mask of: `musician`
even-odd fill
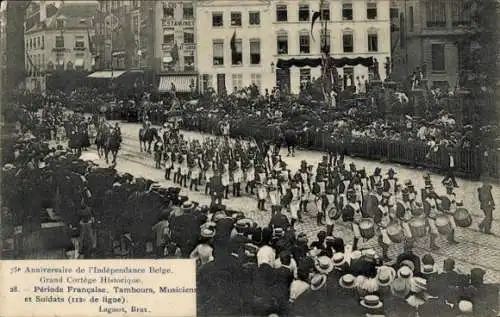
[[[196,191],[198,191],[199,179],[201,171],[201,167],[199,157],[195,156],[192,163],[191,164],[189,173],[190,175],[190,190],[192,190],[194,185],[195,192]]]
[[[326,187],[327,182],[326,184],[327,179],[321,174],[317,173],[316,180],[313,186],[312,192],[315,197],[315,203],[317,207],[318,211],[316,218],[317,220],[317,225],[320,226],[322,225],[322,221],[324,214],[324,210],[326,210],[322,208],[323,202],[323,197],[325,193]]]
[[[206,171],[205,161],[203,155],[204,154],[200,152],[199,154],[198,152],[199,170],[198,185],[201,185],[203,180],[205,176],[205,169]]]
[[[457,201],[456,195],[454,192],[454,187],[452,182],[450,181],[449,181],[445,183],[446,193],[445,195],[441,196],[441,207],[444,212],[446,212],[450,214],[454,214],[457,209],[457,206],[463,206],[463,202],[461,201]]]
[[[352,228],[354,236],[352,250],[357,250],[358,243],[361,236],[359,228],[359,222],[362,218],[361,206],[356,201],[354,190],[350,189],[347,193],[347,203],[342,210],[342,218],[343,222],[350,223],[352,224]]]
[[[281,197],[285,197],[290,187],[289,179],[288,177],[280,176],[278,180],[279,182],[279,189]],[[282,205],[284,208],[288,208],[289,207],[284,200],[281,201]]]
[[[395,173],[394,169],[390,168],[387,173],[387,177],[383,181],[384,191],[389,193],[390,195],[391,193],[391,199],[394,199],[394,195],[396,190],[396,186],[398,185],[398,180],[395,176],[396,172]],[[388,203],[394,205],[394,201],[392,201]]]
[[[363,186],[361,180],[361,179],[357,173],[353,178],[352,187],[355,193],[356,199],[357,202],[361,204],[363,203]]]
[[[389,202],[391,194],[387,192],[384,192],[381,200],[375,212],[374,217],[374,222],[378,227],[379,232],[378,237],[378,242],[382,249],[382,259],[385,263],[391,261],[388,255],[388,250],[392,242],[388,236],[386,230],[387,226],[390,224],[391,220],[389,209]]]
[[[357,175],[360,179],[363,191],[363,194],[368,192],[371,188],[370,187],[370,181],[368,177],[367,176],[365,168],[361,168],[363,169],[358,170]]]
[[[483,212],[485,216],[483,220],[479,225],[479,230],[487,234],[491,234],[491,227],[493,219],[493,211],[495,208],[495,203],[493,199],[493,196],[491,192],[492,186],[485,181],[484,181],[481,187],[478,188],[478,197],[480,204],[480,208]]]
[[[157,137],[153,147],[154,151],[155,168],[160,169],[161,167],[161,161],[164,148],[160,138],[158,137]]]
[[[234,162],[233,170],[231,175],[233,179],[233,196],[238,197],[242,196],[241,195],[241,182],[243,179],[243,171],[241,168],[241,158],[237,157]]]
[[[321,212],[325,218],[325,222],[326,226],[327,236],[333,236],[334,221],[338,219],[342,215],[337,209],[336,198],[334,188],[331,186],[327,186],[324,194],[321,198]]]
[[[165,159],[165,179],[170,181],[171,171],[173,168],[174,164],[173,162],[175,158],[174,157],[171,148],[169,147],[166,152],[164,159]]]
[[[435,223],[435,219],[438,213],[437,206],[437,200],[436,202],[437,195],[433,191],[433,186],[429,184],[425,186],[425,187],[422,193],[422,201],[424,210],[424,214],[427,218],[429,228],[430,236],[430,246],[431,250],[437,250],[440,248],[436,245],[435,240],[439,234]]]
[[[337,188],[338,196],[338,209],[341,210],[347,205],[348,201],[347,192],[350,187],[350,173],[346,171],[342,171],[344,172],[340,172],[339,171],[337,183],[338,181],[338,190]]]
[[[256,169],[256,181],[258,181],[264,184],[267,182],[267,177],[266,172],[262,165],[258,165]]]
[[[262,211],[266,211],[265,206],[265,201],[268,194],[266,184],[261,181],[262,180],[258,180],[256,181],[257,193],[258,203],[257,208]]]
[[[396,218],[402,221],[409,221],[412,217],[412,212],[413,208],[411,203],[410,196],[408,190],[404,189],[402,191],[401,197],[396,200],[395,212]]]
[[[214,166],[214,174],[212,178],[211,176],[209,187],[210,187],[211,205],[220,205],[222,204],[222,200],[224,193],[224,187],[222,184],[221,174],[222,172],[223,171],[219,170]]]
[[[246,193],[254,194],[255,180],[255,173],[254,160],[250,159],[246,168],[245,173],[246,184],[245,189]]]
[[[372,189],[376,187],[376,184],[382,183],[382,179],[381,170],[379,167],[376,167],[373,174],[369,178],[370,184],[370,188],[372,188]]]
[[[408,192],[409,200],[413,211],[417,206],[417,194],[418,194],[411,180],[407,180],[405,183],[406,191]]]
[[[351,180],[352,179],[357,175],[357,171],[356,166],[352,161],[349,165],[349,171]]]

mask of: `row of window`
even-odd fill
[[[354,36],[352,32],[347,32],[342,35],[342,49],[344,53],[352,53],[355,51],[354,42]],[[289,52],[288,34],[281,34],[277,36],[277,55],[287,55]],[[299,52],[302,54],[307,54],[311,53],[311,38],[309,34],[304,33],[299,35]],[[378,33],[370,31],[367,35],[367,42],[368,52],[379,52],[378,37]],[[327,35],[321,34],[320,47],[324,47],[327,52],[330,52],[331,42],[331,38],[329,33],[325,34]]]
[[[244,88],[244,86],[248,86],[243,84],[243,74],[232,74],[231,79],[232,86],[234,90],[238,90]],[[210,74],[206,74],[202,75],[202,85],[203,91],[205,91],[213,86],[213,76]],[[262,75],[259,73],[251,73],[250,76],[250,82],[251,84],[256,86],[260,89],[261,89],[262,81]]]
[[[74,48],[83,48],[85,47],[85,43],[84,36],[75,36],[74,44]],[[65,40],[64,36],[56,36],[55,47],[58,48],[64,48],[65,46]]]
[[[192,3],[186,2],[187,3],[182,3],[182,15],[184,20],[193,19],[194,17],[194,8]],[[163,7],[163,17],[169,19],[173,19],[175,15],[175,3],[171,3],[169,4],[165,4]]]
[[[249,42],[249,55],[250,65],[259,65],[261,60],[261,49],[260,40],[256,39],[251,39]],[[220,39],[213,40],[213,66],[220,66],[224,65],[224,40]],[[231,65],[243,65],[243,47],[241,39],[237,39],[231,55]],[[299,52],[302,54],[307,54],[311,53],[311,42],[309,34],[301,34],[299,37]],[[277,35],[277,55],[288,55],[288,35]],[[353,34],[348,33],[343,35],[343,39],[342,43],[343,47],[343,52],[348,53],[354,52],[354,43]],[[375,33],[368,33],[368,52],[378,52],[378,35]],[[329,35],[322,37],[321,45],[326,48],[326,51],[330,51],[330,38]]]
[[[466,25],[471,23],[471,14],[472,2],[465,0],[455,0],[451,1],[447,0],[431,0],[426,3],[426,23],[427,27],[445,27],[447,22],[447,9],[451,10],[452,26]],[[450,7],[446,6],[450,3]]]
[[[41,54],[33,54],[28,56],[31,61],[26,61],[26,70],[34,70],[34,68],[40,70],[44,70],[46,65],[45,64],[45,55]],[[65,53],[57,53],[56,58],[56,68],[60,69],[64,69],[64,65]],[[83,61],[85,56],[84,53],[75,53],[75,60]],[[75,64],[75,69],[83,68],[83,63],[79,64]],[[67,69],[72,69],[73,67],[72,61],[67,63],[72,67],[67,67]]]
[[[300,4],[298,11],[298,20],[301,22],[309,22],[312,18],[311,10],[309,4]],[[277,5],[276,10],[276,21],[281,22],[288,22],[288,9],[287,5]],[[344,3],[342,7],[342,20],[353,20],[354,15],[352,3]],[[373,20],[377,19],[377,4],[373,2],[368,2],[366,10],[366,18],[369,20]],[[212,27],[224,27],[224,16],[222,12],[212,12]],[[230,26],[242,26],[242,12],[230,12]],[[248,23],[250,25],[260,25],[260,12],[256,11],[249,12]],[[330,9],[327,3],[320,10],[322,20],[330,21]]]
[[[175,37],[174,30],[173,28],[165,28],[164,31],[163,40],[163,44],[168,44],[173,45],[175,41]],[[183,43],[186,44],[195,44],[194,33],[194,29],[184,29],[183,38]]]
[[[194,56],[190,54],[187,54],[183,56],[184,64],[184,71],[194,71],[195,69],[194,60]],[[164,69],[168,69],[170,67],[169,64],[165,63],[164,63],[163,67]]]
[[[44,36],[40,36],[42,37],[33,38],[28,41],[26,41],[26,49],[35,49],[40,48],[40,49],[44,48]],[[74,48],[85,48],[85,37],[83,36],[75,36],[74,39]],[[64,48],[65,46],[65,40],[64,36],[59,35],[55,37],[55,47],[58,48]]]
[[[44,47],[44,37],[42,34],[42,36],[30,38],[29,41],[27,39],[25,44],[27,50],[30,49],[43,49]]]

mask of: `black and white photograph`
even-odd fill
[[[500,215],[496,206],[500,199],[500,0],[59,0],[5,0],[0,6],[1,169],[0,260],[55,260],[62,265],[84,260],[112,260],[121,265],[138,258],[166,272],[162,264],[175,259],[191,259],[196,267],[196,316],[295,317],[500,317]],[[149,316],[147,308],[137,308],[135,316]],[[110,311],[99,316],[132,316]]]

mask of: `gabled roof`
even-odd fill
[[[61,6],[58,10],[55,15],[36,25],[32,28],[26,31],[31,32],[44,29],[57,29],[57,20],[64,19],[65,23],[64,29],[79,29],[77,28],[86,29],[91,27],[91,20],[97,11],[99,5],[90,3],[68,3]]]

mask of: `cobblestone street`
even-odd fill
[[[431,253],[439,264],[447,257],[455,258],[458,268],[467,272],[473,267],[481,267],[487,271],[485,278],[490,283],[500,283],[500,231],[499,220],[496,215],[492,230],[495,235],[487,235],[479,232],[477,226],[483,217],[477,201],[477,188],[481,183],[466,180],[458,179],[460,188],[456,189],[458,200],[463,199],[465,207],[473,214],[473,225],[468,228],[457,228],[456,237],[459,243],[455,245],[449,245],[446,240],[439,238],[438,243],[440,250],[431,252],[428,247],[429,243],[427,239],[418,242],[416,252],[420,255]],[[161,183],[167,186],[173,186],[173,183],[165,181],[163,170],[155,169],[152,155],[140,152],[138,138],[139,124],[122,123],[123,144],[118,156],[117,169],[121,172],[128,172],[137,177],[145,177]],[[358,168],[365,167],[369,175],[377,165],[384,170],[390,167],[395,167],[400,182],[410,178],[417,188],[423,187],[423,178],[424,170],[415,169],[356,159],[348,157],[345,163],[354,162]],[[260,225],[266,225],[270,218],[270,212],[257,211],[257,202],[253,197],[245,196],[234,199],[231,195],[229,200],[222,201],[232,209],[244,211],[248,217],[253,219]],[[306,232],[310,240],[314,239],[319,230],[324,229],[317,226],[315,217],[316,211],[315,207],[310,203],[308,214],[304,216],[304,222],[297,225],[297,232]],[[322,153],[299,150],[295,157],[286,157],[286,153],[283,153],[283,158],[292,170],[296,170],[302,159],[311,164],[315,164],[321,159]],[[196,192],[183,188],[181,194],[188,195],[191,200],[197,201],[201,204],[209,204],[210,198],[201,192]],[[344,237],[346,243],[352,243],[352,234],[342,222],[335,225],[334,234]],[[444,193],[444,189],[440,183],[442,176],[430,174],[438,193]],[[360,244],[362,248],[371,247],[379,249],[375,238]],[[184,136],[188,139],[204,137],[199,133],[184,131]],[[393,245],[390,249],[390,255],[394,256],[401,251],[402,245]],[[493,185],[493,194],[498,202],[499,189],[497,185]]]

